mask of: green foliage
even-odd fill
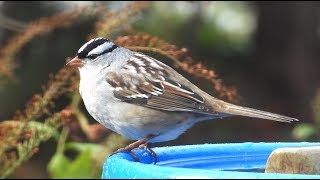
[[[70,160],[68,157],[63,154],[58,154],[54,155],[48,165],[48,171],[50,175],[50,177],[55,179],[58,178],[99,178],[100,175],[101,177],[101,166],[99,167],[95,167],[97,166],[93,161],[93,153],[92,149],[85,148],[81,148],[85,150],[73,149],[74,151],[78,151],[79,154],[77,156],[74,160]],[[96,172],[92,171],[95,170]],[[97,170],[99,169],[100,171]]]
[[[295,127],[292,132],[294,138],[295,138],[301,141],[307,141],[309,139],[317,133],[317,129],[313,124],[307,123],[301,123],[296,126]]]
[[[15,168],[19,166],[23,162],[29,159],[33,154],[37,152],[37,148],[41,142],[47,141],[49,138],[58,136],[58,133],[56,129],[49,126],[45,124],[33,121],[28,122],[10,121],[5,121],[0,124],[1,133],[2,132],[6,133],[7,137],[6,139],[1,139],[0,144],[0,167],[1,165],[0,174],[2,179],[7,176],[13,172]]]
[[[319,137],[320,139],[320,89],[319,89],[310,104],[313,111],[313,115],[315,120],[314,123],[300,123],[296,126],[295,127],[292,132],[293,137],[301,141],[305,141],[309,140],[313,137]]]
[[[243,2],[232,2],[218,1],[213,3],[209,2],[184,2],[177,1],[175,2],[161,2],[152,4],[152,13],[148,16],[138,21],[134,25],[136,29],[140,29],[146,32],[158,35],[162,39],[173,41],[178,41],[189,36],[195,36],[195,38],[201,47],[211,51],[213,50],[219,53],[227,56],[234,53],[244,52],[248,51],[251,45],[251,38],[256,26],[256,14],[248,4]],[[159,24],[166,24],[166,28],[159,28]]]
[[[58,144],[57,150],[55,154],[51,159],[49,163],[47,168],[51,178],[100,178],[102,172],[102,168],[104,161],[104,159],[110,155],[115,147],[123,145],[127,142],[127,140],[118,135],[113,134],[108,137],[107,141],[108,145],[105,145],[90,143],[65,142],[68,134],[68,130],[64,129],[61,134]],[[67,156],[67,152],[71,152],[77,155],[73,160]]]
[[[320,129],[320,89],[318,89],[315,96],[312,101],[311,104],[311,108],[312,108],[315,120],[315,122]]]
[[[105,151],[103,146],[95,144],[89,143],[77,143],[73,142],[69,143],[65,143],[65,138],[66,140],[67,135],[66,131],[63,131],[59,142],[58,149],[54,156],[51,159],[48,165],[48,170],[50,177],[55,179],[58,178],[99,178],[101,174],[101,170],[102,165],[99,163],[95,163],[95,156],[99,155],[101,158],[101,153]],[[73,160],[66,156],[65,153],[67,151],[71,151],[76,152],[77,156]]]

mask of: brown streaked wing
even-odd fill
[[[172,111],[182,111],[206,114],[216,114],[212,109],[204,104],[204,99],[198,94],[186,86],[171,79],[169,73],[151,57],[137,53],[128,62],[122,69],[116,71],[108,72],[107,77],[107,81],[114,89],[113,91],[116,98],[129,103],[137,104],[151,108]]]

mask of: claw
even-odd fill
[[[110,154],[112,155],[108,156],[110,157],[115,154],[121,152],[128,152],[135,160],[136,161],[140,162],[138,156],[132,152],[132,148],[133,149],[139,148],[137,149],[143,148],[144,145],[146,149],[147,149],[156,160],[154,164],[156,164],[157,160],[156,153],[152,150],[151,149],[148,144],[147,141],[155,137],[154,135],[150,135],[144,138],[134,142],[130,144],[124,148],[121,148]]]
[[[118,153],[122,152],[126,152],[130,154],[135,160],[135,161],[140,162],[138,156],[135,154],[129,149],[123,148],[121,148],[116,151],[110,154],[109,157],[110,157],[115,154]]]
[[[155,165],[156,164],[158,160],[157,155],[151,148],[149,143],[147,143],[146,142],[145,147],[151,154],[154,158],[155,159],[154,164]]]
[[[154,165],[157,163],[158,159],[157,158],[157,154],[151,149],[150,144],[151,143],[144,143],[146,144],[142,144],[137,148],[140,149],[144,149],[149,151],[153,158],[154,157],[155,158]]]

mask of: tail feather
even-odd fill
[[[299,121],[298,119],[285,116],[269,112],[263,111],[245,107],[243,107],[227,103],[222,107],[220,112],[230,114],[244,116],[264,119],[276,121],[289,123],[293,121]]]

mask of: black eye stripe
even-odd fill
[[[88,56],[86,57],[90,59],[94,59],[99,55],[96,54],[92,54]]]

